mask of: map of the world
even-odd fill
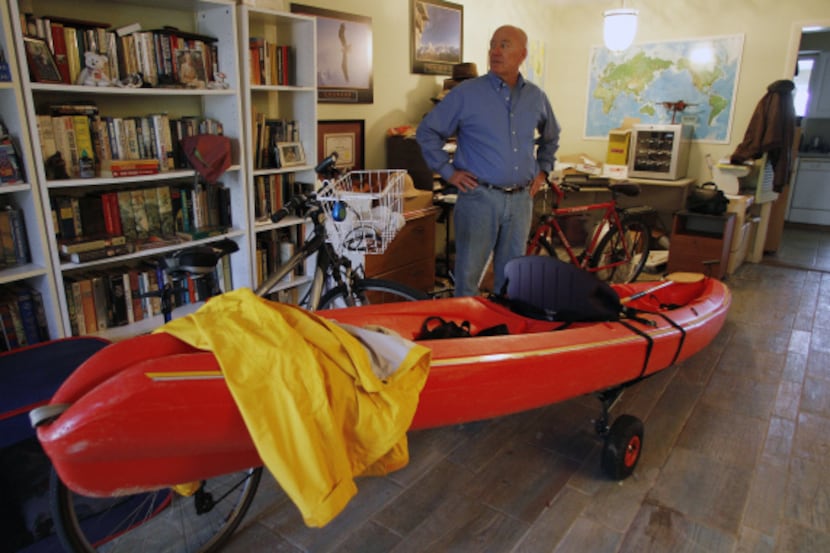
[[[694,140],[719,143],[729,142],[734,99],[737,86],[743,42],[743,35],[634,45],[622,53],[616,54],[603,47],[594,47],[591,53],[588,102],[585,130],[586,138],[607,138],[609,131],[619,127],[626,117],[635,117],[646,124],[686,123],[694,126]]]

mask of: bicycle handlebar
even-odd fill
[[[299,194],[294,196],[293,196],[279,209],[271,215],[271,221],[277,223],[297,209],[307,205],[308,203],[314,196],[303,194]]]

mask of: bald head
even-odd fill
[[[489,65],[491,71],[511,86],[515,85],[518,78],[519,68],[527,55],[527,35],[522,29],[509,25],[504,25],[495,30],[490,42],[489,53]]]

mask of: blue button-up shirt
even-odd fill
[[[559,146],[560,128],[548,99],[541,89],[521,76],[513,90],[494,74],[489,73],[483,76],[465,81],[457,85],[424,117],[417,130],[416,137],[428,166],[445,180],[449,179],[455,170],[466,170],[481,180],[497,186],[527,185],[541,171],[548,173],[553,169],[556,152]],[[456,136],[457,148],[450,164],[450,155],[442,148],[451,136]]]

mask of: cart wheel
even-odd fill
[[[644,426],[641,420],[631,415],[621,415],[614,421],[607,435],[602,455],[602,469],[609,477],[615,480],[622,480],[629,476],[636,466],[642,449]]]

